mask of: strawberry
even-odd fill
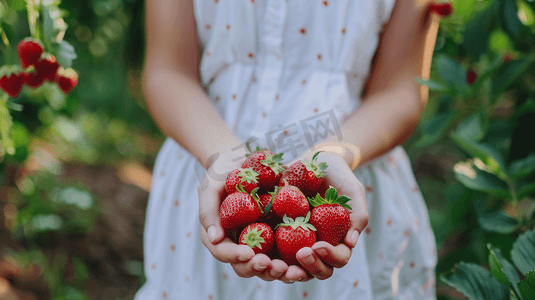
[[[308,222],[310,218],[310,212],[304,217],[298,217],[294,220],[286,215],[283,219],[284,223],[280,224],[279,225],[276,231],[276,245],[282,259],[289,265],[297,265],[298,263],[296,255],[299,250],[304,247],[311,247],[316,241],[315,227]]]
[[[221,227],[229,229],[247,225],[248,224],[257,221],[262,212],[257,195],[256,196],[257,188],[250,193],[245,192],[242,187],[238,187],[238,191],[227,196],[220,206],[220,215]]]
[[[27,70],[23,73],[24,75],[24,80],[25,84],[29,86],[30,88],[35,89],[42,85],[44,82],[44,78],[40,74],[36,72],[34,67],[29,67],[31,68]]]
[[[245,191],[249,193],[253,190],[258,187],[257,185],[258,181],[257,178],[258,174],[253,170],[249,168],[247,169],[239,168],[231,171],[227,177],[225,185],[225,189],[228,194],[232,194],[232,193],[236,192],[236,186],[241,185]]]
[[[309,211],[309,204],[305,196],[297,187],[288,185],[288,186],[283,187],[277,192],[272,204],[272,208],[275,212],[277,216],[282,217],[286,215],[291,218],[304,217]]]
[[[251,247],[256,254],[262,253],[267,254],[270,252],[274,245],[275,240],[273,231],[270,226],[264,223],[254,223],[247,226],[241,233],[239,240],[239,245],[247,245]]]
[[[35,68],[36,72],[42,76],[47,81],[53,82],[55,80],[57,72],[60,67],[59,63],[57,62],[55,57],[50,54],[46,54],[48,55],[45,55],[36,63]]]
[[[78,75],[74,70],[70,68],[68,69],[64,69],[60,67],[57,72],[55,79],[56,82],[58,86],[62,91],[65,95],[68,95],[73,89],[77,84],[78,80]]]
[[[7,94],[12,98],[16,98],[19,94],[24,84],[24,76],[20,69],[20,67],[16,66],[3,66],[0,70],[0,88]]]
[[[265,150],[261,150],[257,147],[254,153],[247,155],[247,158],[242,165],[242,168],[251,168],[258,173],[258,185],[265,188],[269,190],[278,184],[284,170],[280,162],[282,159],[282,153],[274,155],[272,152]]]
[[[289,184],[298,187],[303,193],[305,195],[309,197],[315,196],[320,189],[321,188],[326,186],[325,179],[323,178],[324,174],[324,170],[328,167],[326,163],[317,164],[317,157],[320,152],[316,152],[311,161],[298,161],[292,164],[284,173],[278,186],[285,186],[285,181]]]
[[[311,212],[310,222],[317,230],[318,240],[327,242],[334,246],[338,245],[349,229],[350,225],[350,215],[349,211],[351,207],[345,203],[351,200],[345,196],[338,196],[338,192],[333,188],[329,188],[325,193],[325,197],[320,196],[319,194],[314,198],[309,198],[310,204],[314,207]]]
[[[32,65],[35,65],[38,61],[43,53],[43,47],[40,41],[32,38],[25,38],[24,40],[20,41],[17,47],[17,51],[21,66],[25,69]]]
[[[466,74],[466,81],[468,85],[472,85],[475,81],[477,79],[477,75],[473,70],[469,69]]]
[[[453,12],[453,8],[451,3],[449,2],[444,2],[442,3],[430,3],[429,6],[430,11],[436,13],[440,16],[442,17],[446,17],[450,16]]]

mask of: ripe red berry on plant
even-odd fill
[[[21,68],[17,66],[3,66],[0,70],[0,88],[8,95],[13,98],[17,97],[21,91],[24,84],[24,79],[25,77],[21,70]]]
[[[331,187],[325,193],[325,198],[317,194],[315,198],[309,198],[310,204],[314,207],[311,212],[310,223],[316,227],[319,242],[320,241],[325,241],[334,246],[338,245],[345,236],[350,227],[350,213],[351,207],[346,203],[351,200],[346,196],[339,196],[337,190]]]
[[[453,7],[451,3],[449,2],[444,2],[440,3],[430,3],[428,7],[429,7],[430,12],[435,13],[442,17],[449,17],[453,12]]]
[[[477,79],[477,75],[473,70],[469,69],[466,74],[466,81],[468,85],[472,85],[476,80]]]
[[[25,69],[36,64],[41,57],[44,51],[42,44],[39,40],[32,38],[26,38],[19,42],[17,48],[17,52],[21,66]]]

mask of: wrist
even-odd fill
[[[352,170],[356,169],[360,162],[361,157],[359,148],[352,144],[344,142],[327,142],[319,144],[312,148],[308,150],[302,155],[306,159],[311,159],[314,154],[319,151],[327,153],[341,157]]]

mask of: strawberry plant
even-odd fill
[[[446,199],[446,216],[431,210],[431,219],[436,222],[435,231],[438,242],[447,248],[446,242],[461,234],[463,238],[478,239],[468,243],[469,251],[450,250],[451,255],[443,257],[438,266],[439,273],[457,265],[455,272],[443,277],[445,283],[452,285],[471,299],[534,299],[535,295],[525,292],[535,288],[535,282],[529,272],[517,272],[516,268],[522,270],[518,260],[513,259],[515,267],[506,260],[513,257],[517,243],[535,245],[535,240],[526,238],[535,224],[535,145],[532,140],[535,117],[535,47],[534,3],[530,1],[510,1],[504,0],[482,1],[452,1],[454,14],[442,21],[435,50],[430,80],[416,79],[431,90],[431,97],[419,127],[419,137],[409,144],[413,151],[421,152],[438,147],[447,147],[450,159],[461,158],[453,163],[453,175],[458,184],[453,183],[443,191]],[[472,262],[457,264],[461,257]],[[491,257],[489,261],[484,260],[486,252]],[[476,263],[491,269],[492,274]],[[524,293],[517,286],[522,286]]]
[[[0,69],[0,89],[4,92],[0,98],[0,109],[1,113],[0,126],[1,137],[0,150],[0,158],[6,153],[13,155],[16,151],[11,136],[12,119],[8,108],[23,109],[20,105],[13,105],[8,98],[17,98],[25,85],[33,89],[39,88],[47,82],[51,82],[54,84],[45,84],[44,89],[59,89],[68,95],[77,84],[78,74],[71,68],[73,60],[77,57],[72,45],[63,39],[67,26],[62,17],[64,13],[58,7],[59,1],[51,1],[47,2],[28,0],[26,6],[28,17],[28,25],[32,36],[19,40],[16,51],[19,62],[15,61],[10,41],[3,26],[0,26],[0,35],[3,45],[4,63]],[[10,8],[2,4],[3,10]],[[61,72],[57,71],[61,68]]]

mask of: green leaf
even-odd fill
[[[535,229],[523,234],[516,240],[511,251],[511,257],[515,265],[524,275],[533,270],[535,270]]]
[[[51,51],[52,53],[56,58],[59,64],[64,68],[70,68],[72,65],[72,61],[77,58],[77,56],[73,46],[67,42],[65,41],[60,42],[62,43],[55,43],[57,42],[52,43],[51,47]]]
[[[485,123],[486,115],[481,112],[476,112],[471,115],[467,118],[461,121],[458,126],[455,134],[459,137],[466,140],[471,140],[477,142],[484,138],[485,132]]]
[[[535,181],[529,181],[531,182],[525,181],[517,181],[517,191],[518,189],[517,195],[518,199],[522,199],[527,196],[528,196],[534,192],[535,192]]]
[[[470,299],[477,300],[485,300],[508,299],[510,298],[508,289],[497,281],[489,272],[478,265],[471,263],[461,262],[454,272],[448,276],[442,276],[441,279],[447,284],[452,286],[457,290],[462,293]]]
[[[523,25],[518,17],[518,9],[516,1],[506,0],[502,0],[501,15],[500,21],[504,30],[508,32],[510,36],[517,38],[520,34]]]
[[[456,61],[449,57],[445,55],[441,55],[434,59],[435,67],[439,76],[451,87],[455,89],[460,95],[467,95],[470,90],[466,82],[466,69],[460,64]]]
[[[42,11],[43,21],[43,35],[45,39],[45,42],[50,45],[55,40],[54,33],[54,22],[50,15],[49,11],[47,7],[43,7]]]
[[[7,98],[5,94],[4,99],[0,99],[0,136],[1,140],[0,149],[0,157],[1,159],[6,152],[12,156],[15,152],[15,145],[11,137],[11,129],[13,122],[12,118],[9,111],[5,105]]]
[[[513,161],[510,165],[509,169],[509,173],[510,177],[515,178],[524,178],[531,175],[535,172],[535,154],[532,154],[526,157],[526,158]]]
[[[450,89],[445,85],[439,82],[429,79],[430,80],[425,80],[421,78],[416,78],[416,81],[420,84],[426,86],[432,91],[444,92]]]
[[[492,146],[484,143],[478,143],[471,140],[465,139],[458,135],[458,132],[457,132],[451,136],[451,137],[458,147],[474,157],[477,157],[495,173],[498,174],[502,174],[506,172],[505,161],[502,154]]]
[[[526,278],[518,284],[518,288],[522,297],[524,300],[529,299],[535,299],[535,270],[531,271],[526,274]]]
[[[518,220],[506,214],[500,210],[486,210],[488,211],[479,210],[477,214],[478,214],[478,222],[481,227],[486,231],[499,233],[504,234],[509,234],[515,231],[520,225]]]
[[[474,166],[473,163],[457,163],[454,168],[456,179],[460,181],[465,186],[474,190],[488,193],[496,196],[510,199],[511,197],[507,183],[491,173],[482,170]]]
[[[325,193],[325,199],[329,201],[332,200],[336,199],[338,197],[338,193],[335,188],[330,187]]]
[[[484,53],[486,53],[488,48],[488,42],[490,33],[492,30],[493,24],[492,19],[494,18],[493,9],[487,9],[478,13],[477,13],[475,17],[471,18],[469,22],[466,25],[464,33],[464,37],[462,45],[466,51],[477,59]]]
[[[513,83],[531,69],[531,66],[533,62],[533,58],[520,58],[522,59],[513,60],[505,63],[496,76],[493,77],[492,86],[492,98],[494,102],[497,97],[502,93],[506,91]]]
[[[441,113],[431,118],[429,122],[421,125],[423,130],[423,134],[415,143],[415,147],[424,147],[430,145],[434,143],[440,139],[455,120],[456,113],[452,111],[446,111],[448,112]]]
[[[517,272],[515,267],[504,258],[499,250],[495,248],[490,244],[486,245],[489,250],[489,264],[492,273],[497,280],[504,285],[508,286],[512,288],[516,295],[520,295],[517,285],[520,280]]]
[[[24,0],[9,0],[8,3],[10,8],[16,11],[20,11],[25,9],[26,7],[26,1]]]

